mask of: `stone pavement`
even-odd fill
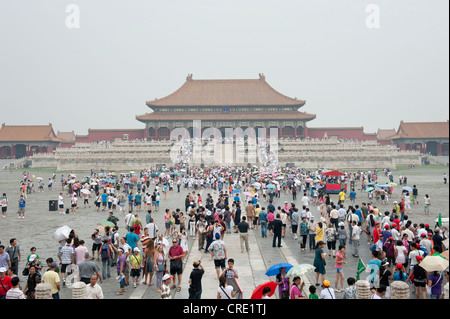
[[[265,245],[261,245],[256,238],[259,234],[259,230],[249,230],[249,252],[241,253],[240,246],[239,234],[235,233],[225,234],[224,240],[227,248],[227,257],[235,260],[234,268],[237,269],[239,277],[239,283],[243,291],[243,299],[249,299],[254,289],[259,285],[268,281],[275,280],[275,277],[267,277],[265,274],[268,268],[277,263],[286,262],[296,265],[300,262],[295,258],[290,249],[286,247],[286,243],[282,239],[282,248],[275,248],[267,249]],[[181,292],[172,291],[174,299],[188,299],[189,276],[192,269],[192,264],[194,260],[199,259],[205,269],[205,273],[202,279],[202,299],[217,299],[218,282],[213,260],[210,254],[198,250],[198,240],[190,240],[190,251],[187,257],[185,266],[182,277]],[[143,298],[148,299],[158,298],[158,294],[152,289],[147,289],[149,286],[140,284],[133,292],[129,298],[132,299],[139,299]],[[304,277],[305,283],[308,288],[311,281],[308,277]],[[266,243],[271,245],[272,239],[270,235],[267,239]],[[271,298],[278,298],[277,293]],[[265,259],[262,251],[265,250]]]

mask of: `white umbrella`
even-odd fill
[[[89,195],[90,193],[91,192],[87,189],[83,189],[82,188],[81,193]]]
[[[449,261],[439,256],[426,256],[420,263],[419,265],[424,269],[429,272],[438,271],[444,271],[449,265]]]
[[[56,230],[53,235],[53,239],[59,242],[59,241],[64,240],[68,238],[71,231],[71,229],[69,226],[65,225],[57,229]]]

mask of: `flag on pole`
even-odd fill
[[[357,269],[356,276],[356,281],[360,280],[360,274],[366,270],[366,267],[361,258],[359,258]]]
[[[438,225],[438,226],[442,226],[442,222],[441,213],[439,213],[438,222],[437,221]]]

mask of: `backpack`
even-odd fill
[[[105,260],[110,258],[110,250],[107,244],[103,244],[101,247],[101,254],[102,260]]]

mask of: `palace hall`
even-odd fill
[[[136,116],[137,121],[145,123],[145,138],[157,139],[169,139],[172,129],[179,127],[186,128],[193,137],[193,120],[201,120],[202,133],[205,128],[218,128],[225,137],[225,128],[240,128],[244,130],[250,127],[254,128],[257,135],[261,128],[266,130],[266,137],[270,136],[270,128],[278,128],[278,137],[284,137],[299,138],[307,136],[306,122],[314,119],[316,115],[298,111],[306,104],[304,100],[288,97],[275,90],[267,83],[263,74],[259,74],[259,79],[195,80],[190,73],[181,87],[171,94],[165,97],[145,102],[152,112]]]

